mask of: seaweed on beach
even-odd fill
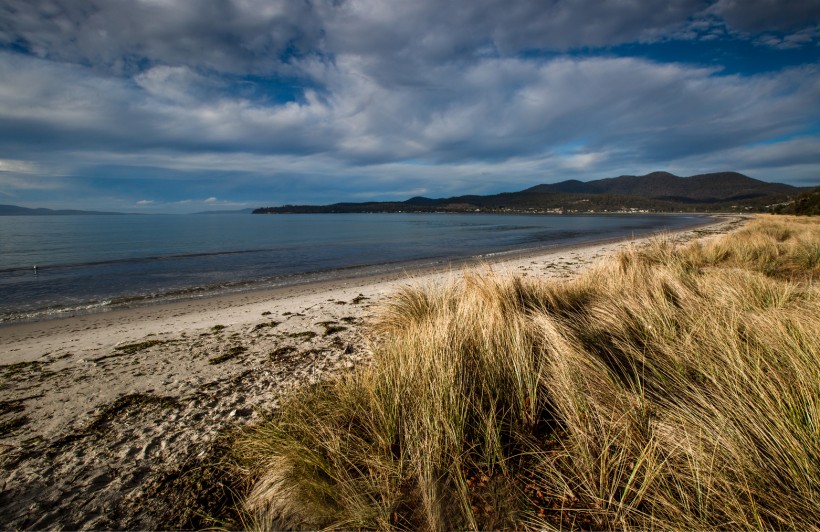
[[[203,449],[198,446],[191,449],[186,458],[170,469],[159,472],[149,477],[136,497],[123,499],[112,517],[122,519],[115,528],[138,529],[158,528],[184,530],[195,530],[219,528],[233,530],[245,528],[237,511],[246,483],[233,455],[234,437],[231,433],[218,437],[214,442]]]
[[[352,354],[354,351],[353,345],[344,341],[340,337],[336,336],[330,341],[330,347],[339,350],[344,354]]]
[[[298,350],[292,346],[282,346],[273,350],[269,355],[270,359],[273,361],[278,361],[287,360],[292,358],[288,356]]]
[[[36,378],[42,380],[54,374],[54,372],[44,369],[48,362],[38,361],[29,361],[3,365],[0,365],[0,390],[6,385],[8,380],[15,380],[20,381],[25,380],[30,381]]]
[[[341,331],[347,330],[347,327],[341,326],[337,321],[331,320],[319,322],[318,321],[317,325],[321,326],[325,329],[324,336],[328,336]]]
[[[249,383],[243,383],[247,378],[254,379],[256,375],[256,371],[252,369],[248,369],[234,376],[228,381],[231,385],[236,386],[241,386]],[[250,415],[254,410],[247,408],[242,409],[236,409],[235,414],[240,417],[244,417]]]
[[[287,335],[291,338],[297,338],[307,340],[309,340],[314,338],[319,335],[313,331],[300,331],[302,332],[291,333]]]
[[[278,326],[282,322],[273,321],[268,322],[260,323],[255,326],[254,325],[253,331],[256,331],[267,328],[272,328]]]
[[[163,344],[168,342],[160,340],[148,340],[140,342],[114,347],[115,351],[117,351],[123,354],[131,354],[142,351],[154,346]]]
[[[25,410],[25,407],[18,401],[2,401],[0,404],[0,416],[8,414],[21,412]]]
[[[245,346],[237,345],[232,347],[225,353],[219,356],[209,359],[209,364],[213,365],[222,363],[237,357],[244,353],[247,349]]]
[[[27,415],[23,415],[11,419],[4,422],[0,422],[0,437],[4,437],[7,436],[26,425],[30,421]]]
[[[99,433],[106,425],[112,421],[128,417],[132,411],[154,407],[164,409],[178,408],[181,406],[178,400],[172,397],[166,396],[160,396],[142,393],[135,393],[126,395],[119,398],[111,404],[101,409],[94,417],[92,421],[85,430],[86,433]]]
[[[8,377],[15,376],[25,371],[31,371],[40,370],[47,363],[39,361],[29,361],[25,362],[21,362],[10,364],[0,365],[0,372],[2,372],[4,377]]]
[[[56,440],[50,445],[49,454],[53,455],[59,452],[68,445],[89,436],[102,434],[111,422],[125,419],[137,412],[154,408],[163,409],[179,408],[182,406],[177,399],[169,396],[160,396],[144,393],[136,393],[123,396],[98,410],[93,419],[85,428],[66,435]]]
[[[325,328],[324,336],[329,336],[333,334],[347,330],[347,327],[339,325],[326,325]]]
[[[114,348],[115,353],[99,357],[93,360],[96,362],[112,358],[134,354],[148,349],[155,346],[170,343],[166,340],[147,340],[145,341],[117,346]]]

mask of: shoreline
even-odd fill
[[[0,465],[7,480],[0,495],[0,509],[8,528],[163,528],[161,495],[168,496],[168,473],[203,460],[224,431],[251,423],[277,404],[277,398],[298,386],[318,381],[369,362],[361,332],[380,302],[403,285],[438,283],[482,264],[500,273],[567,279],[616,251],[652,239],[652,234],[640,237],[520,252],[515,256],[486,256],[456,265],[353,278],[152,305],[43,321],[6,324],[0,328],[4,357],[0,370],[1,410]],[[702,224],[667,233],[671,240],[682,242],[728,232],[743,223],[743,215],[709,219]]]
[[[486,263],[492,264],[555,253],[570,249],[612,244],[623,241],[643,239],[666,233],[671,234],[695,230],[718,223],[723,219],[742,217],[743,215],[695,213],[703,218],[701,222],[672,230],[664,229],[616,237],[598,238],[577,242],[512,249],[454,258],[431,258],[353,266],[273,277],[259,281],[250,280],[239,282],[233,287],[193,287],[155,295],[130,298],[114,297],[110,300],[82,302],[77,307],[38,309],[27,311],[11,312],[25,317],[0,320],[0,338],[4,329],[20,325],[72,319],[83,316],[90,316],[180,304],[184,305],[198,301],[213,301],[218,304],[218,299],[240,297],[247,294],[268,294],[275,298],[283,294],[289,296],[293,290],[318,286],[330,287],[334,284],[350,282],[365,284],[408,277],[410,278],[457,269],[467,268]]]
[[[58,333],[74,329],[79,325],[109,326],[132,317],[143,319],[152,314],[160,321],[170,317],[179,317],[181,313],[197,314],[215,308],[233,308],[239,305],[258,305],[271,300],[313,295],[318,292],[340,290],[406,281],[411,282],[427,277],[433,277],[482,266],[493,266],[579,250],[617,245],[626,242],[639,242],[664,234],[674,236],[742,218],[736,215],[713,215],[703,222],[672,231],[660,230],[636,236],[625,236],[592,240],[587,242],[503,251],[454,259],[442,259],[431,264],[429,260],[412,261],[399,263],[396,268],[375,273],[368,272],[373,266],[353,267],[305,275],[308,281],[274,287],[254,288],[225,293],[206,292],[202,296],[168,300],[147,301],[133,306],[105,309],[95,309],[89,312],[78,311],[70,315],[49,317],[37,319],[0,322],[0,340],[11,341],[37,333],[51,332]],[[25,360],[3,358],[0,364],[18,363]],[[323,274],[332,276],[327,279],[310,279]],[[349,270],[350,275],[332,275]]]

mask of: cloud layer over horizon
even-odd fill
[[[87,1],[5,0],[0,13],[0,203],[58,207],[75,206],[173,212],[282,204],[497,192],[574,178],[589,179],[666,169],[681,175],[733,169],[760,179],[812,186],[820,182],[820,1],[597,1],[389,1],[147,0]]]

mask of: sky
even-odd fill
[[[269,206],[497,193],[571,179],[586,180],[663,170],[683,175],[735,170],[760,180],[804,186],[820,185],[820,0],[0,0],[0,204],[40,207],[178,213]]]

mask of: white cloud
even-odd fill
[[[556,167],[568,170],[592,169],[611,157],[631,158],[636,165],[654,161],[659,165],[690,156],[700,156],[805,130],[819,120],[820,80],[817,67],[806,67],[750,77],[716,75],[715,70],[626,58],[607,57],[542,59],[482,58],[466,66],[446,63],[413,74],[414,84],[398,84],[392,71],[382,72],[377,62],[349,56],[340,57],[333,68],[314,69],[328,89],[323,95],[310,91],[304,101],[263,105],[227,95],[215,102],[178,88],[197,76],[184,69],[154,69],[138,80],[149,90],[81,68],[0,53],[0,73],[7,81],[0,89],[0,138],[0,144],[19,141],[20,130],[31,132],[39,141],[25,147],[29,159],[48,158],[76,171],[99,165],[166,168],[185,172],[222,170],[268,176],[267,180],[283,174],[372,175],[366,168],[394,164],[416,163],[454,167],[475,161],[497,169],[516,161],[551,157],[558,147],[569,144],[577,148]],[[56,82],[69,87],[58,93]],[[410,188],[424,188],[425,183],[414,183]]]
[[[204,200],[205,205],[206,204],[216,204],[218,200],[217,199],[216,197],[210,197]]]
[[[174,67],[161,65],[153,67],[140,73],[133,80],[150,95],[159,99],[183,105],[197,104],[202,100],[208,98],[208,93],[219,88],[223,84],[214,78],[208,78],[198,74],[187,67]]]
[[[607,154],[604,152],[587,152],[585,153],[581,153],[569,155],[564,158],[562,163],[566,168],[574,170],[585,170],[593,168],[599,165],[607,158]]]
[[[6,159],[0,159],[0,172],[22,174],[33,174],[37,172],[37,165],[29,161]]]

